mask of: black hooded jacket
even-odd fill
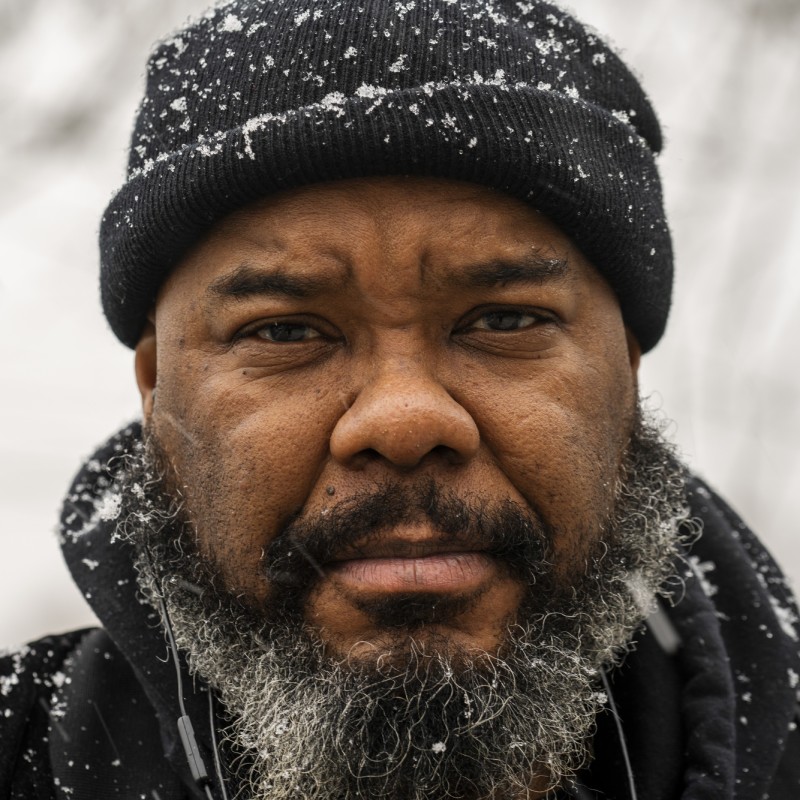
[[[703,522],[703,533],[680,566],[686,580],[659,616],[678,640],[677,650],[666,645],[657,620],[640,629],[635,649],[608,677],[623,733],[620,737],[611,709],[600,714],[593,743],[594,759],[571,793],[576,799],[629,800],[631,793],[621,740],[627,742],[634,783],[639,800],[797,800],[800,796],[800,735],[797,731],[800,660],[797,610],[784,579],[767,552],[737,515],[697,478],[689,481],[691,512]],[[113,459],[141,434],[135,425],[111,439],[80,471],[66,499],[62,519],[63,552],[74,578],[105,627],[44,638],[0,658],[0,796],[33,800],[119,798],[130,800],[172,800],[209,797],[192,779],[176,724],[180,713],[176,675],[157,615],[138,598],[131,545],[114,536],[119,503],[113,492]],[[190,677],[182,663],[185,706],[197,735],[198,748],[211,776],[210,795],[223,797],[214,778],[210,707],[206,686]]]

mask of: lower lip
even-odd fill
[[[474,552],[437,554],[424,557],[403,558],[399,557],[357,559],[335,563],[329,566],[331,577],[351,588],[370,591],[387,592],[427,591],[432,592],[472,591],[480,588],[491,576],[495,568],[493,560],[484,553]]]

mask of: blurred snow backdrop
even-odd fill
[[[673,312],[666,340],[644,361],[642,387],[675,422],[672,431],[690,464],[717,486],[754,527],[796,581],[800,578],[800,456],[800,74],[800,0],[571,0],[577,15],[607,34],[641,76],[659,112],[668,139],[661,163],[679,268]],[[63,567],[53,531],[61,498],[82,456],[138,412],[131,356],[108,331],[98,305],[96,239],[98,220],[113,189],[121,183],[129,130],[143,84],[144,61],[151,42],[205,7],[202,0],[0,0],[0,554],[0,646],[93,622],[93,618]]]

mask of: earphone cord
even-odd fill
[[[214,711],[214,702],[213,693],[209,687],[208,692],[209,716],[209,724],[216,772],[219,784],[222,794],[224,800],[229,800],[226,789],[225,783],[222,772],[215,730],[216,726]]]
[[[620,743],[628,779],[630,796],[631,800],[638,800],[633,773],[626,741],[621,722],[605,670],[601,669],[600,673],[606,694],[608,698],[611,712],[614,719]]]
[[[207,800],[215,800],[210,788],[210,780],[195,738],[192,724],[186,710],[183,695],[183,684],[178,651],[173,632],[171,621],[164,598],[163,592],[159,585],[158,603],[166,631],[176,674],[179,706],[181,715],[177,722],[178,730],[192,776],[198,786],[204,790]],[[213,706],[212,693],[208,688],[211,722],[211,732],[216,770],[224,800],[228,800],[218,756],[214,726]],[[152,574],[156,576],[149,551],[145,550]]]

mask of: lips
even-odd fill
[[[326,565],[326,571],[329,577],[349,589],[377,593],[409,592],[418,591],[427,592],[460,593],[478,590],[497,572],[496,560],[483,551],[449,541],[428,538],[421,540],[394,535],[344,553]]]

